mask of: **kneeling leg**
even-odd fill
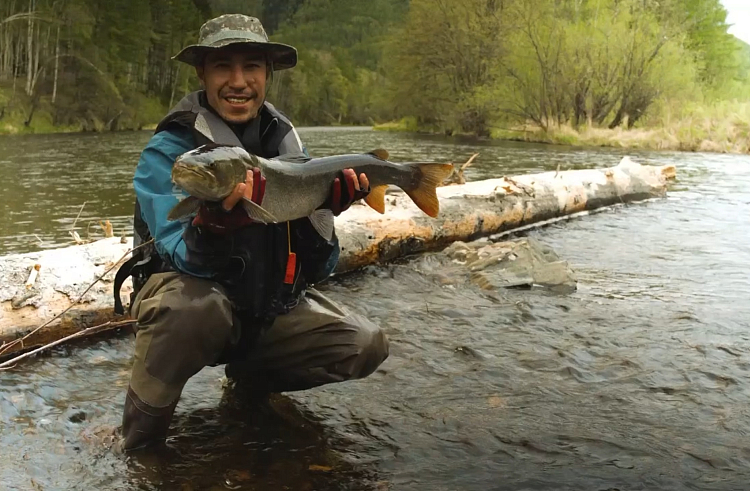
[[[320,293],[311,289],[306,294],[301,303],[288,314],[276,318],[273,324],[262,334],[246,359],[230,363],[226,370],[227,376],[255,391],[264,392],[278,392],[303,390],[330,383],[363,378],[374,372],[388,356],[388,342],[386,336],[378,326],[361,316],[347,312]]]
[[[137,320],[134,362],[123,417],[123,449],[128,450],[147,446],[164,440],[178,400],[186,382],[204,367],[216,363],[225,348],[239,334],[239,326],[235,326],[231,305],[222,288],[214,282],[176,273],[160,273],[152,276],[135,299],[131,312]]]

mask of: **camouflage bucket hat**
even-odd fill
[[[294,67],[297,63],[297,51],[294,47],[279,43],[270,42],[261,22],[256,18],[238,14],[226,14],[207,21],[200,29],[198,44],[187,46],[172,58],[194,66],[200,65],[207,54],[211,51],[231,45],[247,44],[249,50],[257,51],[266,55],[273,64],[274,70],[281,70]]]

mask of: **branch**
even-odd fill
[[[20,13],[14,14],[0,21],[0,25],[11,22],[17,20],[29,19],[34,20],[40,20],[52,23],[60,23],[60,20],[51,19],[40,16],[33,13],[23,12],[25,13]]]
[[[76,59],[87,64],[97,72],[109,86],[121,103],[124,103],[122,96],[114,83],[103,71],[87,59],[79,55],[70,53],[66,53],[52,56],[41,62],[38,70],[34,77],[34,84],[31,89],[34,93],[36,82],[39,76],[43,73],[46,68],[48,63],[56,59],[67,57]]]
[[[0,370],[8,370],[14,368],[16,364],[22,360],[62,344],[68,341],[81,337],[98,333],[103,331],[115,329],[127,325],[135,323],[134,319],[117,322],[108,322],[82,330],[68,336],[12,358],[0,364]]]

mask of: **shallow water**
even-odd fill
[[[3,489],[416,489],[527,490],[745,489],[750,481],[749,404],[750,360],[750,157],[701,154],[629,152],[639,162],[677,164],[679,179],[667,199],[620,207],[527,233],[551,247],[576,270],[580,286],[575,294],[557,295],[540,289],[489,291],[474,287],[465,271],[438,252],[410,258],[329,281],[321,290],[384,326],[391,342],[391,357],[368,379],[277,397],[269,408],[250,405],[222,391],[222,368],[207,368],[189,382],[177,411],[169,451],[125,462],[84,443],[81,436],[99,425],[119,423],[132,351],[132,338],[125,336],[62,349],[0,376],[0,484]],[[77,226],[82,236],[87,222],[104,217],[126,231],[132,206],[131,172],[148,133],[0,138],[0,167],[9,176],[0,186],[6,198],[0,228],[5,253],[39,248],[36,233],[47,247],[63,243],[83,201],[87,202]],[[303,129],[300,133],[313,155],[388,148],[394,160],[466,160],[475,150],[481,153],[468,179],[549,169],[614,165],[625,152],[386,134],[360,130]]]

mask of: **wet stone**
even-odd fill
[[[457,242],[445,249],[444,253],[454,261],[464,265],[471,273],[471,281],[482,289],[491,290],[503,288],[534,287],[544,287],[559,293],[567,293],[575,291],[577,287],[577,279],[567,262],[562,260],[552,248],[532,238],[523,238],[515,240],[493,243],[483,240],[470,243]]]
[[[83,411],[78,410],[80,411],[75,411],[71,413],[68,417],[68,420],[73,423],[81,423],[85,421],[86,419],[86,413]]]

